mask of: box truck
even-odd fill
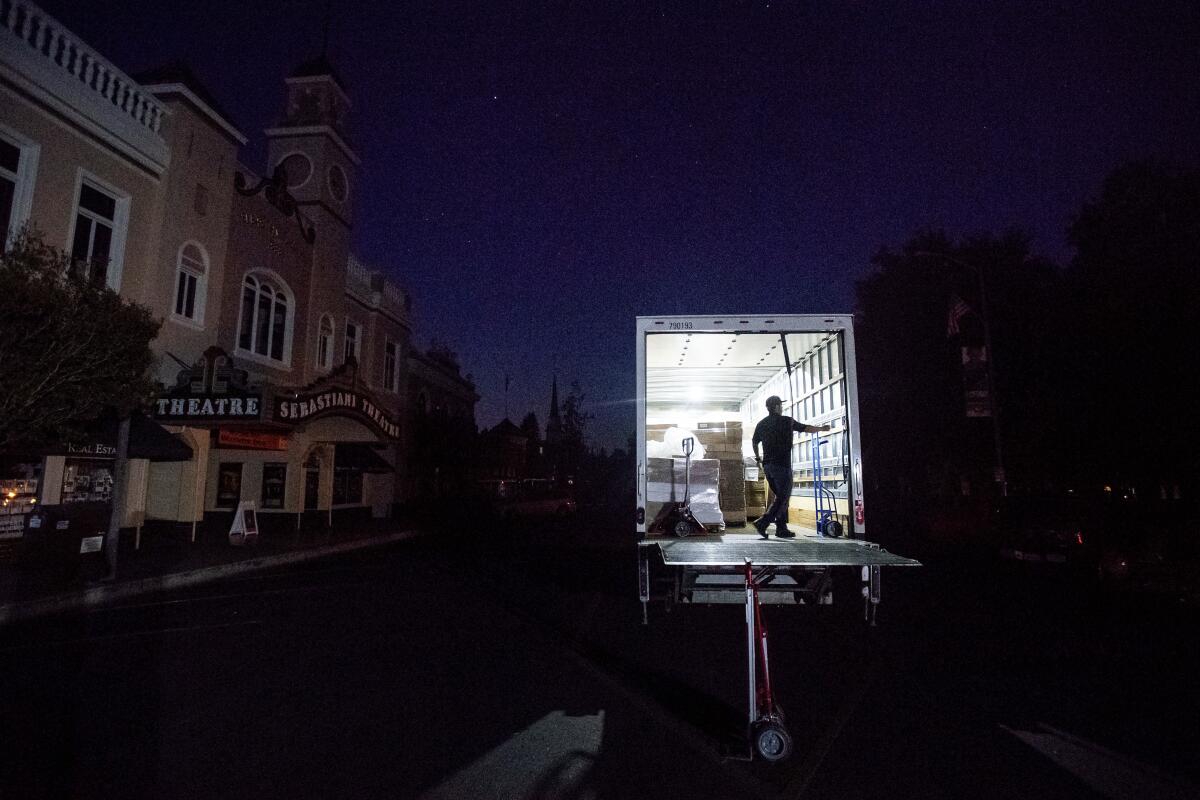
[[[749,735],[753,751],[771,761],[788,755],[791,741],[772,705],[760,604],[831,604],[835,567],[860,576],[865,619],[874,624],[883,567],[918,566],[916,561],[890,553],[869,539],[869,505],[865,493],[852,316],[848,315],[719,315],[637,317],[637,399],[636,484],[639,590],[645,625],[652,598],[677,603],[745,603],[749,689]],[[752,439],[757,422],[767,415],[766,398],[781,397],[784,414],[819,431],[792,434],[793,485],[787,490],[788,526],[795,538],[763,537],[753,524],[772,502],[766,479],[755,460]]]

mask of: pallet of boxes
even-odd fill
[[[743,452],[742,425],[741,421],[720,421],[716,422],[699,422],[695,431],[697,440],[705,449],[706,458],[719,461],[719,504],[726,524],[745,525],[747,521],[747,501]]]

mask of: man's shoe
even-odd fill
[[[776,534],[778,538],[796,538],[796,533],[788,529],[779,530],[777,526]]]
[[[761,537],[765,539],[770,537],[766,530],[769,523],[765,517],[761,517],[753,523],[755,528]]]

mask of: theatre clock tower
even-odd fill
[[[351,146],[348,120],[351,104],[344,85],[327,59],[322,56],[303,63],[286,80],[286,104],[280,124],[265,131],[268,141],[268,175],[281,166],[286,173],[288,190],[304,217],[314,229],[313,262],[306,313],[307,353],[316,353],[322,321],[332,322],[335,356],[330,366],[341,363],[346,322],[345,297],[359,159]],[[309,380],[316,376],[316,358],[306,358],[305,375]]]

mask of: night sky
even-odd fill
[[[511,374],[510,415],[517,423],[529,409],[546,421],[551,375],[557,370],[561,389],[576,378],[586,392],[594,444],[619,447],[633,430],[634,315],[843,312],[853,308],[853,284],[882,245],[896,247],[921,227],[935,226],[957,236],[1017,226],[1031,232],[1037,252],[1063,263],[1071,256],[1064,233],[1071,216],[1122,159],[1156,157],[1195,165],[1200,132],[1200,4],[1153,2],[1097,11],[1085,3],[867,2],[644,3],[340,2],[332,4],[328,53],[353,99],[352,140],[364,163],[356,191],[356,250],[362,258],[388,268],[414,296],[418,343],[439,339],[454,348],[479,388],[478,423],[488,427],[504,416],[504,375]],[[278,121],[285,75],[321,50],[325,2],[92,2],[44,0],[42,6],[128,73],[185,59],[251,141],[242,157],[255,170],[266,167],[262,130]]]

